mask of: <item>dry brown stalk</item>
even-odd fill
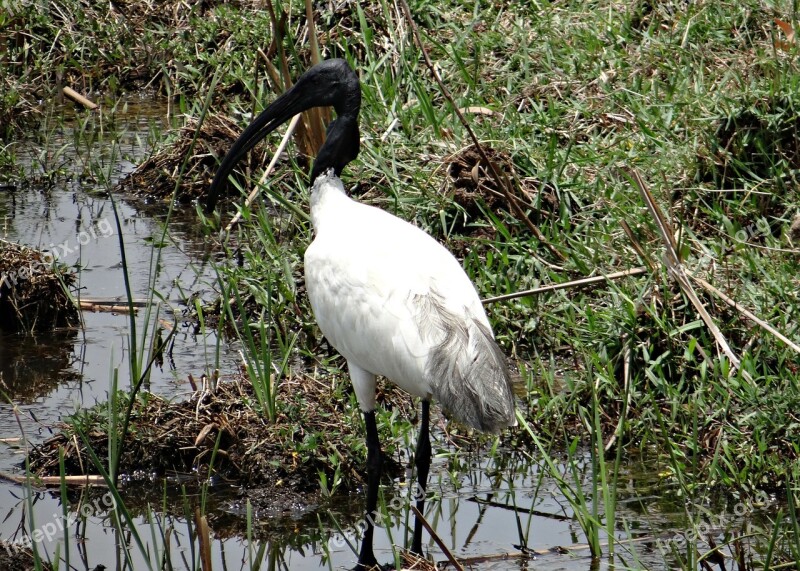
[[[646,253],[641,245],[634,235],[630,227],[625,220],[620,220],[620,224],[629,239],[634,250],[646,265],[651,272],[655,271],[655,266],[650,258]]]
[[[463,566],[458,561],[441,538],[438,535],[415,505],[411,505],[410,508],[437,544],[448,559],[449,563],[458,571],[464,571]]]
[[[99,106],[84,96],[67,86],[63,87],[63,93],[67,96],[75,101],[87,109],[92,110],[96,109]]]
[[[562,283],[549,285],[504,295],[484,299],[481,303],[486,304],[539,294],[559,290],[585,286],[605,281],[610,281],[626,277],[640,275],[648,272],[647,268],[643,267],[639,267],[631,269],[612,273],[612,274],[589,277]]]
[[[734,374],[741,364],[740,360],[733,351],[719,328],[700,300],[691,284],[678,254],[673,230],[638,172],[633,169],[624,169],[623,171],[639,190],[655,224],[665,249],[665,255],[662,259],[669,273],[692,303],[703,321],[715,339],[718,346],[728,359],[731,364],[730,374]]]
[[[273,34],[273,39],[267,52],[258,51],[265,64],[267,72],[274,87],[275,93],[279,95],[289,89],[293,84],[283,43],[286,19],[286,14],[282,13],[279,18],[275,11],[271,0],[267,0],[267,6],[270,17]],[[296,128],[295,141],[301,154],[311,157],[315,156],[324,142],[326,131],[325,125],[330,121],[330,113],[329,109],[313,108],[302,114],[303,120]],[[308,0],[306,4],[307,22],[312,65],[319,62],[319,46],[313,19],[313,10],[311,4]],[[280,69],[272,63],[272,57],[278,54]]]
[[[119,302],[107,303],[88,302],[82,300],[77,303],[81,311],[100,312],[127,314],[130,312],[130,307],[126,304],[119,304]]]
[[[195,507],[195,521],[196,529],[200,550],[202,571],[213,571],[211,555],[211,542],[210,531],[206,516],[201,514],[199,507]]]
[[[702,278],[689,274],[687,274],[707,291],[723,300],[727,304],[736,310],[742,315],[755,323],[780,340],[797,353],[800,354],[800,346],[781,333],[767,322],[758,317],[750,311]]]
[[[33,485],[50,486],[58,486],[63,481],[66,485],[73,486],[88,486],[100,487],[107,486],[103,477],[99,475],[74,475],[54,476],[34,476],[30,478],[24,475],[0,472],[0,480],[3,480],[20,484],[32,483]]]
[[[272,159],[267,167],[258,183],[248,196],[245,202],[244,208],[249,208],[252,203],[260,192],[263,185],[267,178],[273,171],[276,163],[286,146],[300,119],[300,114],[293,117],[277,149],[274,154]],[[225,233],[228,234],[241,218],[241,214],[242,210],[239,210],[225,229]]]

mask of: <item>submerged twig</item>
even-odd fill
[[[85,304],[91,306],[112,306],[124,303],[127,305],[132,305],[134,308],[145,307],[149,305],[153,305],[153,301],[136,297],[129,302],[119,297],[107,298],[81,297],[81,308]]]
[[[127,304],[123,304],[120,302],[89,302],[82,300],[77,303],[81,311],[104,312],[122,314],[127,314],[130,312],[130,308]]]
[[[521,513],[529,514],[533,516],[562,521],[571,521],[574,519],[568,516],[536,510],[537,509],[522,508],[490,500],[484,500],[475,496],[468,498],[468,500],[484,506],[489,506]]]
[[[574,554],[581,551],[591,549],[590,544],[574,544],[576,545],[565,546],[557,545],[547,549],[536,549],[515,545],[514,547],[520,550],[514,551],[466,557],[461,558],[460,562],[465,565],[472,566],[478,564],[501,560],[521,559],[525,559],[538,556],[544,556],[556,554]],[[626,545],[645,542],[651,542],[659,538],[658,536],[646,535],[646,536],[614,540],[614,545]],[[604,541],[599,544],[604,547],[609,545],[610,541]]]
[[[463,566],[458,561],[441,538],[438,535],[424,517],[422,513],[418,510],[416,506],[411,505],[410,508],[418,519],[426,529],[448,559],[448,560],[458,571],[464,571]]]

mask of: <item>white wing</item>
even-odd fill
[[[489,324],[475,288],[456,259],[443,247],[423,231],[381,210],[355,202],[346,197],[338,179],[319,177],[312,192],[312,216],[317,235],[305,254],[306,285],[313,310],[320,328],[331,344],[350,362],[371,373],[387,377],[409,393],[427,399],[434,395],[447,408],[464,407],[457,393],[469,392],[469,380],[460,371],[479,370],[481,357],[474,355],[488,353],[491,368],[507,375],[503,358],[493,341]],[[481,427],[484,422],[467,418],[467,423]],[[474,383],[486,383],[485,373]],[[460,411],[450,410],[458,417]]]

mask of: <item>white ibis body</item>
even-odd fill
[[[344,60],[333,59],[314,66],[252,122],[228,152],[212,182],[206,209],[213,210],[218,194],[238,160],[270,132],[296,114],[315,106],[333,106],[338,116],[328,127],[326,139],[312,168],[310,205],[315,237],[305,254],[306,287],[317,323],[328,341],[345,357],[357,399],[365,419],[367,439],[367,522],[357,566],[370,567],[378,564],[371,548],[381,466],[381,454],[375,418],[376,377],[385,376],[409,393],[422,399],[421,425],[415,458],[420,489],[425,491],[430,462],[429,403],[435,398],[454,419],[484,432],[494,432],[516,424],[511,382],[505,359],[494,339],[489,322],[473,285],[454,256],[422,230],[382,210],[349,199],[339,178],[343,168],[358,155],[360,141],[357,120],[360,107],[360,85],[357,77]],[[421,555],[421,523],[416,520],[411,551]],[[421,512],[425,501],[421,496],[416,503]]]

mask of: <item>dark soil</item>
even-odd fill
[[[719,121],[715,132],[710,138],[707,150],[698,156],[698,179],[721,190],[759,186],[761,191],[749,199],[757,215],[777,219],[792,217],[785,205],[785,195],[795,187],[796,183],[794,174],[800,166],[800,141],[798,134],[800,127],[799,110],[791,99],[778,96],[754,101],[742,99],[728,116]],[[729,217],[743,226],[753,221],[747,217],[738,217],[732,212]],[[772,232],[778,234],[780,225],[776,225]],[[718,200],[724,200],[720,194]]]
[[[741,179],[755,182],[776,176],[788,168],[796,169],[800,164],[800,143],[798,143],[798,125],[800,125],[794,103],[790,99],[773,98],[753,102],[741,101],[741,107],[735,110],[726,118],[719,122],[713,147],[714,155],[713,169],[718,188],[724,188],[739,184]]]

